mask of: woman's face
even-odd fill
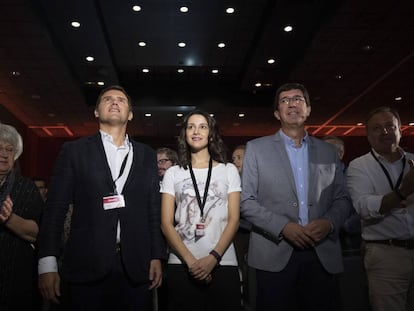
[[[209,137],[209,129],[208,122],[205,117],[201,115],[196,114],[189,117],[187,124],[186,131],[186,141],[192,150],[193,151],[197,151],[208,147]]]
[[[16,151],[15,150],[12,144],[9,143],[5,141],[0,141],[0,175],[4,175],[10,172],[12,169],[14,165],[14,156]]]

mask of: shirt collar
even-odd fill
[[[372,151],[379,161],[380,160],[389,162],[388,161],[388,160],[377,152],[374,148],[371,148]],[[406,154],[404,150],[399,146],[397,148],[400,154],[400,159],[402,159],[405,155]]]
[[[112,143],[110,144],[115,145],[113,141],[113,137],[109,134],[101,130],[100,131],[101,137],[104,142],[106,141],[107,142]],[[121,145],[119,148],[128,148],[129,146],[129,138],[128,134],[126,134],[125,139],[122,147]]]
[[[281,130],[280,129],[280,134],[285,145],[295,148],[297,148],[294,140],[288,136]],[[304,145],[308,143],[309,141],[309,136],[307,132],[305,130],[305,135],[302,139],[302,144],[300,145]]]

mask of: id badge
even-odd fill
[[[205,235],[205,224],[203,223],[196,223],[195,236],[197,238],[199,238]]]
[[[118,194],[116,195],[111,195],[103,197],[103,206],[104,210],[108,210],[112,209],[121,208],[125,206],[124,196],[122,194]]]

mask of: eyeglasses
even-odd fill
[[[161,159],[157,161],[158,165],[162,165],[168,162],[169,161],[173,162],[172,161],[171,159]]]
[[[301,104],[305,102],[305,98],[301,96],[294,96],[292,97],[284,97],[280,99],[279,100],[279,104],[282,104],[289,105],[291,101],[292,102],[296,104]]]
[[[14,149],[13,146],[0,146],[0,153],[2,154],[6,154],[4,155],[9,156],[13,154],[14,153]]]
[[[384,126],[377,125],[371,128],[371,131],[378,134],[383,133],[385,130],[387,133],[394,132],[397,128],[397,126],[389,124]]]

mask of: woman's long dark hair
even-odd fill
[[[178,139],[178,149],[179,165],[185,169],[187,169],[189,164],[191,163],[191,150],[186,140],[186,129],[188,124],[188,120],[191,116],[195,115],[199,115],[203,116],[206,120],[209,128],[208,143],[208,150],[211,158],[216,161],[220,163],[227,163],[227,155],[226,148],[219,134],[218,127],[216,122],[214,118],[209,115],[208,113],[201,110],[193,110],[185,116],[182,125],[180,133]]]

